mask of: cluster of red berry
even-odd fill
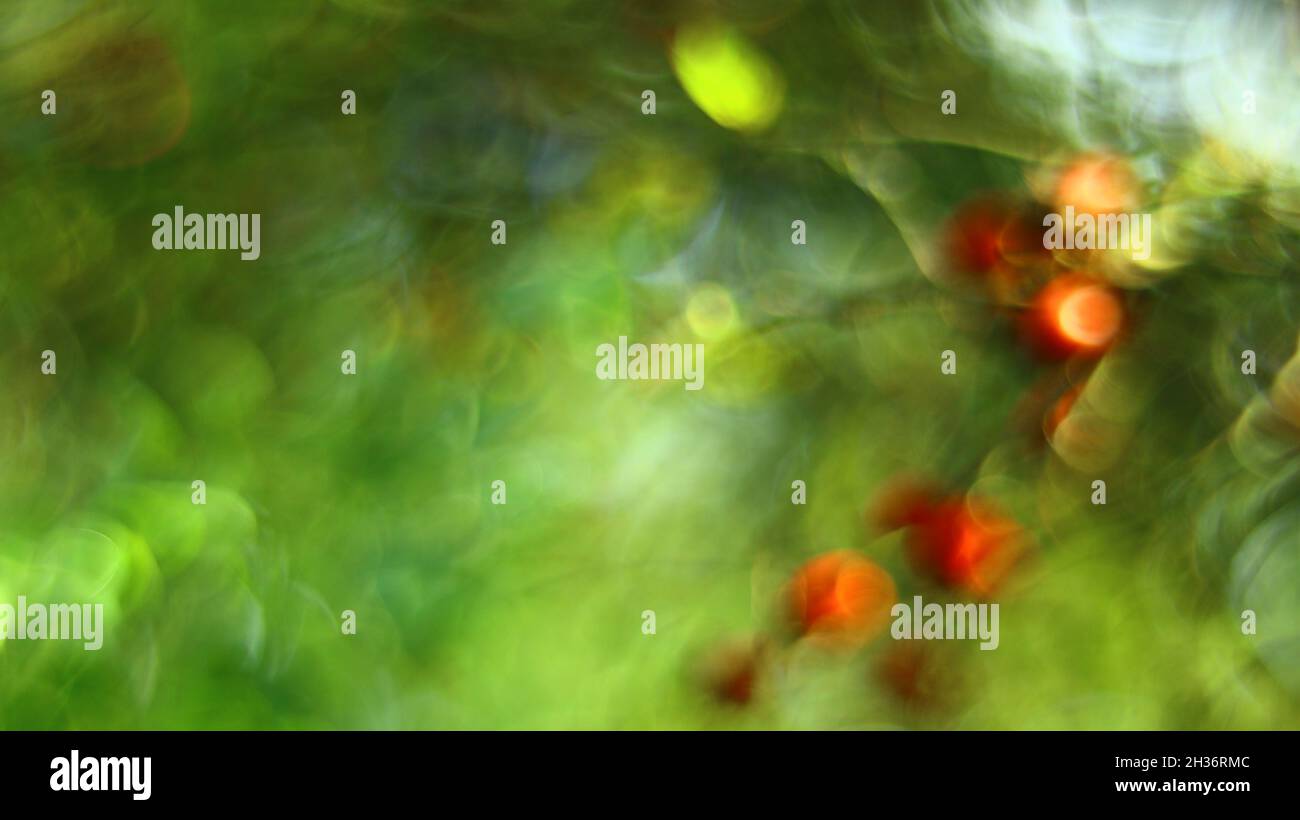
[[[1019,344],[1045,367],[1044,389],[1030,391],[1048,440],[1070,413],[1097,361],[1117,343],[1129,323],[1128,300],[1105,272],[1112,263],[1088,249],[1054,252],[1043,240],[1044,215],[1054,207],[1101,216],[1131,207],[1139,198],[1136,176],[1125,162],[1115,157],[1090,155],[1076,159],[1059,170],[1047,201],[980,196],[958,210],[943,235],[955,287],[975,286],[993,310],[1005,314]],[[988,499],[911,479],[899,481],[880,495],[869,517],[871,528],[883,532],[902,530],[907,560],[916,575],[952,594],[983,601],[991,599],[1032,550],[1029,533]],[[781,608],[792,640],[836,650],[858,649],[884,634],[898,597],[895,581],[878,563],[855,551],[841,550],[817,556],[799,568],[785,586]],[[878,681],[911,706],[936,707],[951,701],[954,687],[947,669],[933,657],[934,650],[918,642],[900,641],[884,651],[876,668]],[[704,677],[708,690],[721,701],[744,705],[754,698],[779,641],[765,640],[719,649],[707,658]]]

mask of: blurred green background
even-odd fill
[[[936,3],[368,0],[173,3],[4,0],[0,23],[0,600],[104,602],[108,634],[99,653],[72,642],[0,641],[0,728],[1300,728],[1300,490],[1296,347],[1300,246],[1300,22],[1295,3]],[[990,304],[942,276],[942,228],[960,205],[989,190],[1032,201],[1044,173],[1081,152],[1106,149],[1131,161],[1161,235],[1150,263],[1114,274],[1142,318],[1089,384],[1107,444],[1082,458],[1019,432],[1009,420],[1043,375]],[[1000,649],[935,645],[942,709],[901,701],[875,674],[889,638],[847,657],[777,638],[755,697],[742,707],[713,700],[696,672],[718,645],[772,634],[782,584],[805,559],[831,549],[856,548],[892,572],[901,596],[938,596],[908,569],[896,535],[873,536],[862,513],[892,476],[915,470],[995,498],[1036,537],[1037,557],[1002,603]],[[706,344],[705,387],[595,379],[595,348],[618,339]],[[150,219],[179,205],[194,213],[261,213],[261,259],[243,263],[234,251],[154,251]],[[1090,482],[1101,476],[1111,488],[1106,507],[1089,505]],[[941,350],[958,351],[959,376],[939,374]],[[1259,353],[1257,376],[1237,372],[1245,347]],[[489,242],[493,219],[508,222],[507,245]],[[357,351],[357,375],[340,374],[342,350]],[[57,92],[57,115],[41,115],[41,90]],[[808,504],[789,503],[793,480],[807,481]],[[207,481],[207,505],[191,505],[192,480]],[[341,611],[357,612],[357,635],[340,634]],[[808,245],[790,243],[793,219],[807,222]],[[1258,635],[1241,634],[1244,608],[1258,613]],[[357,92],[356,116],[340,113],[342,90]],[[943,90],[956,90],[957,114],[940,113]],[[45,349],[57,352],[57,375],[39,371]],[[490,503],[494,480],[506,481],[508,504]],[[642,611],[657,613],[656,635],[642,634]],[[1257,96],[1257,113],[1241,114],[1244,90]]]

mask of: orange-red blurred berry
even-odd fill
[[[1042,231],[1021,207],[1007,201],[987,197],[974,200],[962,206],[947,225],[944,237],[949,262],[957,271],[978,276],[999,296],[1004,295],[1013,288],[1021,266],[1037,257],[1048,256],[1042,242]]]
[[[1106,284],[1085,276],[1072,274],[1058,277],[1040,291],[1029,311],[1024,315],[1022,329],[1027,340],[1038,354],[1050,359],[1098,356],[1105,352],[1119,335],[1124,322],[1124,308],[1117,293]]]
[[[700,670],[701,682],[708,694],[716,700],[729,705],[742,706],[751,702],[755,695],[761,668],[762,648],[756,644],[739,642],[723,645],[711,651],[703,660]]]
[[[906,542],[910,561],[918,572],[945,586],[985,597],[993,593],[1023,556],[1026,544],[1023,532],[1015,522],[999,513],[988,503],[968,497],[957,497],[936,502],[921,521],[907,529]]]
[[[1139,203],[1139,182],[1131,167],[1123,158],[1107,155],[1088,154],[1078,158],[1064,169],[1058,179],[1054,195],[1055,205],[1061,210],[1070,205],[1077,214],[1097,214],[1129,212]]]
[[[891,609],[896,600],[896,588],[889,574],[873,562],[849,551],[837,551],[820,556],[810,561],[797,571],[788,589],[788,603],[792,620],[801,634],[826,642],[851,646],[863,643],[880,633],[889,621]]]
[[[1006,210],[988,203],[979,202],[964,207],[954,217],[948,228],[947,241],[951,259],[956,268],[964,272],[979,273],[990,273],[1002,260],[1002,237],[1008,223],[1009,215]]]
[[[900,641],[893,644],[880,658],[875,668],[876,677],[889,693],[909,708],[924,712],[941,711],[960,700],[961,683],[954,669],[947,665],[935,647],[914,641]]]

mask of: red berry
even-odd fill
[[[896,588],[890,575],[872,561],[848,551],[837,551],[820,556],[808,562],[795,575],[787,591],[791,619],[800,633],[825,643],[846,646],[861,645],[881,632],[888,623],[891,609],[896,600]]]

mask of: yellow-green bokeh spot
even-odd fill
[[[683,27],[674,39],[671,50],[673,68],[685,90],[700,109],[722,126],[739,131],[758,131],[773,123],[781,109],[784,95],[784,82],[778,70],[760,51],[741,34],[732,28],[712,23],[701,23]]]

